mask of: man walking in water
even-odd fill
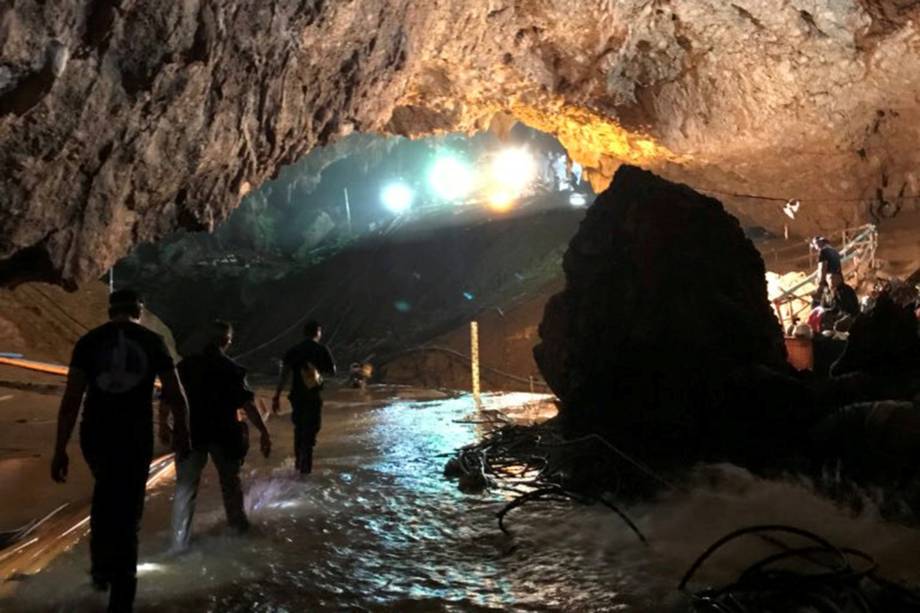
[[[289,399],[292,407],[292,419],[295,430],[295,466],[301,475],[311,474],[313,451],[321,422],[322,397],[321,392],[323,386],[322,375],[334,376],[336,370],[332,356],[327,347],[320,344],[323,329],[317,321],[311,320],[304,325],[304,333],[306,340],[288,350],[283,359],[283,368],[273,400],[273,412],[278,413],[280,409],[280,395],[291,379]]]
[[[250,526],[244,510],[240,473],[248,448],[248,434],[245,424],[238,420],[238,409],[243,408],[248,418],[261,434],[261,450],[264,457],[268,458],[271,448],[270,435],[254,402],[255,397],[246,380],[246,370],[225,354],[232,342],[233,330],[231,324],[221,321],[211,323],[210,341],[202,353],[188,357],[180,362],[178,371],[189,401],[192,450],[187,457],[176,462],[177,478],[172,521],[174,551],[187,549],[201,474],[210,456],[218,473],[227,520],[230,527],[239,533],[246,532]],[[161,437],[167,437],[169,432],[161,432]],[[166,421],[161,417],[161,425]]]
[[[95,481],[90,518],[91,573],[94,586],[101,590],[110,589],[109,612],[132,611],[136,590],[136,571],[138,551],[138,532],[145,500],[145,491],[153,449],[153,390],[156,377],[162,382],[162,402],[172,412],[175,428],[173,442],[176,455],[181,458],[189,449],[186,400],[171,357],[162,337],[139,324],[143,303],[134,291],[122,290],[110,294],[109,321],[80,338],[75,346],[58,418],[57,438],[51,468],[52,478],[58,482],[66,481],[69,463],[66,448],[83,403],[83,417],[80,434],[81,449]]]

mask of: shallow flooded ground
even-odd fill
[[[444,462],[455,449],[477,439],[483,427],[470,397],[391,389],[365,396],[344,392],[326,406],[314,475],[299,481],[292,472],[292,430],[286,417],[271,421],[275,449],[269,462],[252,453],[244,470],[247,507],[256,530],[243,538],[223,534],[224,519],[213,469],[207,468],[199,503],[192,551],[179,557],[166,556],[171,485],[159,486],[148,501],[143,530],[138,605],[140,611],[340,611],[344,610],[443,611],[512,610],[520,611],[591,610],[651,612],[687,610],[687,601],[675,588],[688,566],[711,543],[730,530],[752,524],[789,523],[818,532],[841,546],[856,546],[876,556],[886,576],[920,582],[916,553],[920,548],[920,531],[879,522],[870,513],[856,518],[812,494],[806,483],[761,481],[730,465],[702,467],[691,493],[668,493],[656,502],[626,509],[651,542],[645,547],[607,508],[531,504],[508,514],[512,537],[500,532],[494,516],[508,498],[502,491],[466,496],[442,476]],[[104,601],[89,590],[87,548],[85,538],[33,577],[13,577],[4,587],[16,589],[0,606],[3,611],[96,611]],[[764,544],[752,541],[723,552],[700,578],[719,583],[769,552]],[[488,396],[487,408],[510,408],[521,421],[546,418],[553,410],[539,396]],[[77,478],[65,491],[87,500],[86,482]],[[18,493],[0,491],[0,500],[16,500]],[[73,464],[83,463],[74,449]],[[52,488],[37,482],[34,489]]]

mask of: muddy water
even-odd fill
[[[166,556],[169,496],[163,493],[149,500],[143,535],[138,609],[148,611],[301,611],[381,610],[406,611],[529,610],[686,611],[688,606],[675,587],[686,568],[707,545],[731,529],[757,523],[791,523],[818,532],[840,544],[862,548],[876,556],[887,576],[920,582],[916,551],[920,551],[920,531],[878,522],[870,513],[856,518],[815,496],[805,483],[761,481],[730,465],[704,467],[691,494],[667,494],[655,503],[626,509],[652,542],[647,548],[614,516],[603,508],[527,506],[509,514],[510,538],[499,532],[494,515],[505,499],[504,494],[464,495],[442,477],[443,462],[453,449],[475,440],[482,425],[459,422],[475,415],[469,397],[429,400],[400,397],[379,402],[354,400],[327,405],[315,474],[302,482],[292,476],[290,429],[285,421],[272,422],[277,452],[269,462],[254,460],[247,472],[247,503],[256,533],[240,539],[222,534],[223,515],[211,468],[202,490],[192,552],[177,558]],[[97,611],[102,601],[88,591],[86,543],[60,557],[39,575],[22,581],[13,599],[0,603],[1,610]],[[704,573],[703,580],[720,581],[765,553],[756,542],[727,551]],[[519,406],[533,399],[519,395],[489,398],[486,404]],[[522,419],[546,417],[545,405],[516,411]]]

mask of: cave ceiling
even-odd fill
[[[177,228],[212,229],[238,205],[241,197],[314,148],[357,131],[418,136],[451,131],[502,130],[515,120],[556,135],[572,156],[587,168],[595,188],[603,188],[620,164],[629,161],[717,195],[744,223],[782,228],[781,199],[796,198],[803,204],[789,230],[802,235],[869,221],[883,207],[920,208],[920,25],[920,0],[185,0],[173,3],[127,0],[19,0],[0,4],[0,284],[39,278],[71,285],[97,276],[138,242],[154,240]]]

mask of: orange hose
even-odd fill
[[[28,360],[11,358],[0,357],[0,364],[12,366],[29,370],[62,376],[67,376],[69,371],[68,367]]]
[[[35,361],[20,359],[0,357],[0,365],[6,365],[33,371],[38,372],[66,377],[69,372],[69,368],[64,366]],[[161,385],[158,379],[154,386],[160,389]]]

